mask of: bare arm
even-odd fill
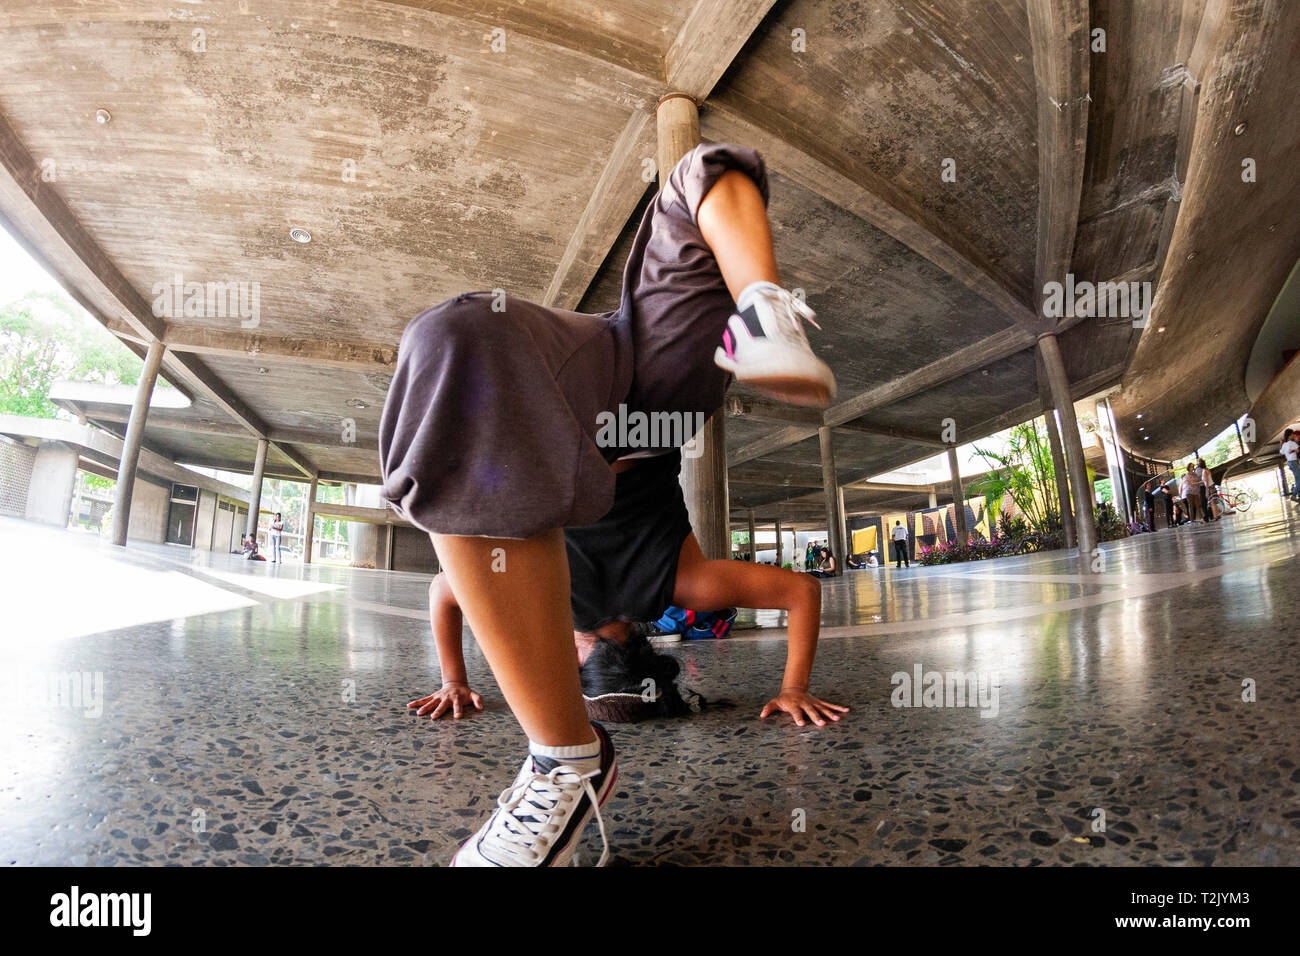
[[[788,643],[787,658],[780,694],[766,705],[759,717],[781,710],[790,714],[799,726],[804,726],[805,716],[819,726],[824,726],[827,718],[834,721],[849,708],[821,701],[809,693],[810,680],[820,625],[820,582],[814,577],[770,566],[730,560],[709,561],[705,559],[694,536],[690,534],[682,546],[674,592],[674,604],[700,611],[716,610],[729,606],[774,608],[787,610]]]
[[[470,706],[482,711],[482,699],[468,684],[462,645],[463,615],[445,574],[438,574],[430,586],[430,616],[443,682],[441,687],[432,694],[408,703],[407,708],[415,708],[418,716],[428,715],[435,719],[450,711],[455,718],[462,717],[462,707],[468,714]]]

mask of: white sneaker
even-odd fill
[[[835,378],[829,367],[811,351],[803,326],[805,321],[817,326],[814,311],[785,289],[769,284],[753,291],[744,309],[729,318],[722,345],[715,350],[715,364],[734,375],[737,381],[751,384],[776,398],[793,404],[827,408],[836,393]]]
[[[618,773],[612,744],[601,726],[593,724],[601,745],[601,769],[582,774],[568,766],[528,755],[513,785],[499,795],[497,809],[477,833],[461,846],[450,865],[456,867],[532,867],[569,866],[586,824],[595,816],[601,832],[603,851],[597,866],[604,866],[609,854],[608,841],[600,808],[611,792]]]

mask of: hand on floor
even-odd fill
[[[417,716],[430,715],[430,719],[436,719],[449,711],[455,719],[471,714],[470,706],[480,711],[483,709],[482,698],[465,683],[448,683],[432,694],[408,703],[407,708],[417,708]]]
[[[840,719],[837,712],[847,713],[849,708],[820,700],[807,692],[794,690],[783,690],[779,696],[769,701],[764,707],[760,715],[761,720],[772,714],[782,711],[792,716],[797,727],[805,726],[805,716],[818,726],[826,726],[826,717],[835,722]]]

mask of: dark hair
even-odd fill
[[[676,717],[698,712],[710,703],[687,688],[679,689],[676,682],[681,667],[674,657],[656,652],[648,641],[649,625],[634,624],[625,642],[600,639],[580,668],[581,684],[589,715],[594,719],[616,722],[628,722],[651,717]],[[646,691],[653,689],[653,699],[646,700]],[[644,682],[648,679],[654,682],[648,687]]]
[[[282,513],[276,512],[275,515],[276,518],[280,518]]]

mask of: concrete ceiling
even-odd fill
[[[1254,336],[1300,250],[1296,73],[1300,6],[1280,0],[772,0],[324,3],[218,0],[183,7],[144,0],[0,2],[0,211],[4,225],[98,317],[137,351],[156,338],[170,346],[163,373],[195,400],[191,408],[152,414],[146,444],[185,461],[250,471],[257,437],[273,442],[268,474],[374,481],[378,418],[402,327],[426,306],[465,290],[500,288],[523,297],[596,312],[613,308],[631,236],[650,193],[642,162],[654,155],[654,103],[671,89],[702,99],[702,136],[757,146],[772,168],[771,218],[785,284],[804,289],[824,328],[813,340],[840,380],[839,403],[820,420],[736,389],[727,414],[733,509],[803,513],[822,483],[816,425],[836,425],[837,476],[846,483],[935,454],[943,419],[955,419],[962,442],[1036,415],[1042,407],[1032,345],[1039,331],[1058,330],[1076,398],[1112,384],[1123,437],[1137,409],[1162,427],[1142,453],[1180,455],[1206,419],[1219,428],[1244,410],[1242,378]],[[1037,314],[1038,288],[1069,270],[1080,280],[1159,281],[1150,328],[1098,318],[1052,325]],[[185,281],[258,283],[260,320],[153,314],[157,283]],[[879,493],[854,495],[851,510],[892,504]],[[85,409],[89,420],[120,425],[121,409]],[[1240,183],[1241,156],[1257,158],[1258,182]],[[1106,52],[1089,52],[1090,30],[1106,30]],[[308,246],[288,239],[291,225],[311,231]]]

